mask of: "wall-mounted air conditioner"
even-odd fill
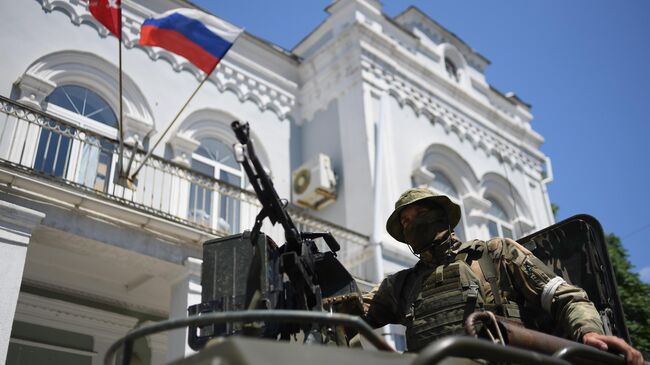
[[[292,198],[293,203],[302,207],[318,210],[328,206],[336,200],[336,180],[331,165],[330,159],[327,155],[319,154],[294,171],[292,175]]]

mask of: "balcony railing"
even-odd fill
[[[255,195],[251,192],[155,156],[148,159],[139,173],[135,191],[115,183],[119,145],[117,141],[72,124],[56,117],[0,96],[0,164],[78,191],[82,190],[97,197],[118,203],[126,209],[132,209],[196,228],[211,235],[219,237],[240,232],[253,226],[254,220],[261,207]],[[356,276],[365,279],[361,264],[369,258],[368,237],[304,213],[289,206],[289,212],[299,230],[317,232],[330,231],[342,246],[338,255],[343,264]],[[262,230],[279,243],[284,241],[282,229],[278,224],[274,227],[267,221]],[[137,150],[133,164],[137,166],[144,156],[144,151]],[[125,147],[125,165],[134,149]]]

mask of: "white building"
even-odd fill
[[[0,252],[3,281],[0,309],[0,357],[15,363],[38,363],[47,356],[67,364],[99,364],[110,343],[141,323],[186,315],[187,306],[200,301],[200,262],[202,241],[250,228],[259,207],[229,149],[235,140],[228,124],[233,120],[249,121],[262,162],[270,169],[280,197],[292,197],[292,172],[322,154],[328,155],[337,180],[335,201],[319,210],[292,208],[293,219],[306,230],[331,230],[344,246],[339,257],[366,289],[382,276],[413,264],[416,260],[405,246],[387,235],[383,226],[399,194],[408,187],[424,185],[447,195],[463,207],[463,219],[456,232],[463,238],[519,237],[553,223],[546,186],[549,181],[548,159],[538,150],[544,139],[531,128],[531,107],[512,94],[503,94],[489,85],[483,73],[489,61],[417,8],[409,8],[393,19],[382,13],[380,2],[372,0],[337,0],[326,9],[330,16],[290,52],[245,32],[167,134],[139,175],[135,192],[114,183],[119,146],[116,116],[119,110],[117,40],[89,14],[85,0],[31,0],[0,3],[0,27],[4,52],[0,62]],[[137,46],[142,20],[169,9],[195,6],[184,0],[136,1],[124,1],[123,51],[124,129],[127,161],[136,142],[146,151],[165,129],[202,78],[203,73],[183,58],[161,49]],[[143,362],[159,363],[187,354],[184,331],[178,331],[137,342],[136,354]],[[266,227],[266,232],[276,236],[280,231]]]

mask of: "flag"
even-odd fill
[[[141,28],[139,44],[146,46],[159,46],[184,57],[200,69],[209,74],[211,73],[230,48],[242,30],[220,19],[201,11],[192,9],[175,9],[166,12],[157,17],[145,20]]]
[[[107,28],[114,35],[121,40],[121,0],[89,0],[89,9],[94,18]]]

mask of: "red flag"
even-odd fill
[[[119,39],[121,40],[121,0],[89,0],[89,9],[91,14],[112,33]]]

